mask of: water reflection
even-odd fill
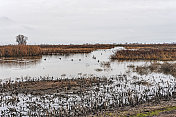
[[[115,51],[122,48],[113,48],[115,49],[101,50],[95,51],[89,54],[56,55],[50,56],[43,56],[35,61],[35,59],[22,59],[10,60],[12,62],[4,62],[9,60],[1,60],[0,69],[1,73],[0,74],[2,79],[9,78],[11,77],[12,79],[3,80],[2,84],[7,83],[7,85],[4,85],[5,89],[10,85],[11,88],[7,94],[2,87],[0,99],[1,97],[2,101],[0,103],[2,105],[0,115],[7,114],[11,115],[12,109],[17,110],[15,114],[18,115],[45,115],[48,113],[56,112],[56,115],[60,114],[60,116],[66,115],[69,116],[84,116],[99,111],[110,110],[126,106],[135,106],[144,103],[152,101],[158,103],[162,99],[166,99],[168,100],[172,98],[172,94],[175,90],[175,85],[176,79],[172,76],[166,75],[159,73],[151,73],[147,75],[142,76],[134,72],[132,68],[133,68],[137,65],[141,65],[150,64],[152,61],[110,61],[109,57]],[[28,89],[17,87],[20,85],[14,85],[12,84],[17,81],[28,81],[29,84],[34,81],[37,82],[43,81],[45,90],[41,87],[37,89],[39,87],[34,87],[34,84],[29,85]],[[93,82],[96,78],[98,82],[92,83],[89,87],[87,80],[90,78]],[[58,86],[54,83],[58,83],[65,84],[62,82],[67,82],[70,84],[67,86],[63,86],[59,84]],[[46,88],[46,83],[50,84],[51,82],[52,90],[50,86],[47,90]],[[73,81],[77,81],[75,87],[71,87],[70,83],[74,84]],[[30,66],[28,67],[20,67],[19,64],[27,62],[23,66]],[[12,63],[12,65],[4,65]],[[82,84],[79,80],[83,80]],[[14,94],[13,93],[17,91],[19,92]],[[100,81],[104,79],[103,83]],[[17,80],[13,80],[14,77]],[[44,86],[41,83],[40,86]],[[31,94],[29,91],[30,88]],[[54,84],[52,84],[53,80]]]
[[[28,66],[40,64],[42,57],[43,56],[37,56],[35,57],[29,57],[15,58],[0,58],[0,66],[6,67],[6,68],[15,66],[24,67],[22,66],[26,66],[30,65]]]

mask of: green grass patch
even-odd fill
[[[131,117],[147,117],[159,115],[161,112],[164,112],[176,110],[176,106],[171,107],[163,108],[155,110],[148,112],[138,113],[134,115],[130,116]]]

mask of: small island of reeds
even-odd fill
[[[171,61],[176,60],[176,44],[127,44],[122,46],[126,48],[123,50],[118,51],[114,54],[111,57],[112,60],[152,60],[167,61]]]

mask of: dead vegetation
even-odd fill
[[[89,53],[95,50],[94,48],[71,48],[67,49],[59,48],[42,48],[42,54],[45,55],[50,55],[64,53]]]
[[[40,56],[41,54],[41,48],[39,46],[21,45],[11,45],[7,46],[0,46],[0,57],[17,57],[32,56]]]
[[[57,54],[61,54],[78,53],[89,53],[95,50],[100,49],[109,49],[115,47],[115,45],[109,44],[96,44],[94,45],[14,45],[0,46],[0,57],[17,57],[34,56],[48,55]]]
[[[88,78],[70,79],[63,79],[51,80],[47,79],[43,80],[30,80],[23,82],[15,82],[13,83],[9,81],[1,85],[0,90],[1,93],[5,92],[9,92],[24,93],[36,95],[49,94],[57,93],[61,92],[72,91],[77,91],[81,90],[80,87],[84,90],[85,90],[90,87],[94,86],[98,83],[104,83],[108,80],[106,79],[101,79],[94,77],[96,78],[92,77],[94,78]]]
[[[167,61],[171,61],[176,60],[176,44],[145,44],[142,45],[138,44],[134,44],[130,45],[125,45],[123,46],[127,49],[126,50],[122,50],[118,51],[113,55],[111,57],[112,60],[152,60]]]
[[[127,49],[160,49],[158,48],[162,49],[160,48],[166,48],[171,49],[176,48],[176,44],[172,43],[174,44],[167,43],[161,44],[141,44],[135,43],[137,44],[125,44],[119,45],[125,47]]]
[[[162,73],[167,75],[171,75],[175,77],[176,77],[176,71],[175,73],[176,69],[176,63],[170,63],[166,62],[164,63],[152,63],[151,65],[139,66],[133,68],[134,70],[135,71],[141,75],[146,75],[153,72],[158,73]]]
[[[142,80],[140,81],[138,81],[131,84],[137,85],[139,85],[150,86],[151,84],[149,82]]]
[[[0,113],[1,116],[9,115],[20,116],[56,116],[65,117],[90,116],[88,115],[97,116],[101,116],[102,113],[109,114],[106,116],[111,116],[111,114],[125,114],[120,112],[127,111],[132,115],[136,113],[132,113],[131,108],[136,107],[142,109],[145,105],[151,103],[150,107],[161,102],[161,100],[169,100],[173,99],[174,87],[167,82],[162,82],[167,85],[163,86],[159,86],[161,78],[155,87],[157,88],[150,88],[145,81],[139,80],[140,83],[131,84],[133,88],[127,86],[128,83],[132,83],[128,79],[126,74],[122,75],[114,76],[110,78],[102,77],[81,77],[77,78],[67,79],[60,78],[56,79],[52,77],[40,77],[36,78],[26,77],[18,78],[15,80],[11,79],[4,81],[0,81],[0,105],[4,108]],[[139,113],[138,108],[135,112]],[[142,87],[140,86],[144,87],[139,89],[136,87]],[[144,106],[139,105],[144,104]],[[140,79],[140,77],[136,78]]]
[[[44,55],[48,55],[62,53],[89,53],[95,50],[100,49],[110,49],[115,47],[115,45],[109,44],[96,44],[92,45],[86,44],[84,45],[40,45],[40,46],[42,50],[42,54]]]
[[[101,62],[100,65],[101,67],[106,68],[110,68],[111,66],[110,62]]]
[[[81,45],[40,45],[41,48],[59,48],[66,49],[81,48],[86,48],[101,49],[110,49],[116,46],[117,45],[111,44],[85,44]]]

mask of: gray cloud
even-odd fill
[[[53,1],[45,0],[29,0],[31,1],[23,0],[0,0],[0,44],[15,43],[13,38],[19,33],[24,34],[29,37],[29,43],[33,44],[48,43],[56,44],[61,43],[110,43],[133,42],[172,42],[176,40],[176,22],[175,24],[176,16],[176,1],[174,0],[131,0],[51,0]]]

